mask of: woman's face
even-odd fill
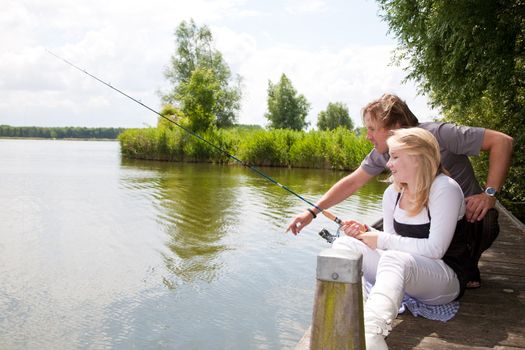
[[[397,149],[392,149],[388,152],[390,153],[390,158],[388,162],[387,161],[387,166],[390,170],[394,179],[398,183],[405,183],[409,184],[413,182],[416,177],[416,174],[418,170],[419,164],[417,157],[412,156],[408,154],[405,150]]]

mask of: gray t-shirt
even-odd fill
[[[478,156],[481,150],[485,129],[477,127],[458,126],[449,123],[433,122],[421,123],[417,126],[424,129],[432,133],[436,138],[440,146],[441,157],[441,161],[445,169],[450,172],[451,177],[458,182],[462,189],[465,196],[481,193],[482,190],[476,178],[468,156]],[[388,169],[386,165],[389,159],[389,153],[381,154],[374,149],[365,157],[360,166],[369,174],[375,176]]]

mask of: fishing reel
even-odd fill
[[[323,228],[319,233],[319,235],[329,243],[333,243],[338,236],[339,238],[339,230],[337,230],[337,232],[335,235],[330,233],[327,229]]]

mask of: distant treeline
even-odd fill
[[[67,138],[94,139],[115,139],[126,129],[122,128],[98,128],[76,127],[37,127],[33,126],[25,127],[19,127],[4,125],[0,125],[0,137],[38,138],[64,139]]]

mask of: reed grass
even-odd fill
[[[253,128],[234,127],[226,129],[209,129],[200,136],[216,146],[250,165],[282,167],[327,168],[342,170],[352,170],[357,168],[361,161],[373,147],[363,136],[359,136],[353,131],[342,128],[329,131],[311,131],[307,132],[282,129],[269,130]],[[158,128],[128,129],[119,136],[122,156],[130,158],[186,162],[208,162],[224,164],[237,163],[234,159],[229,157],[222,151],[177,128],[159,126]]]

